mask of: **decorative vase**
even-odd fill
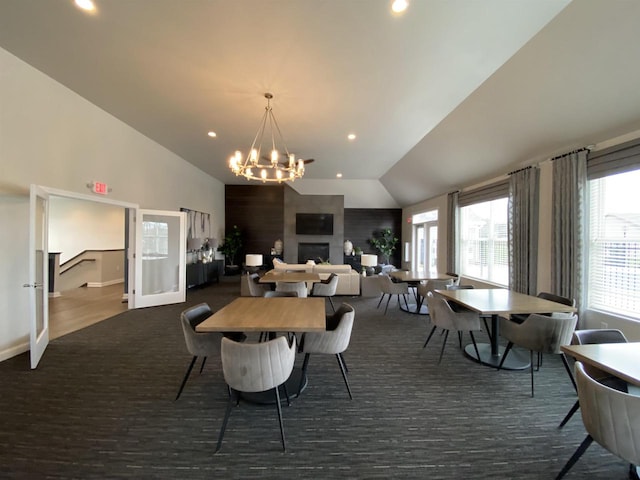
[[[350,240],[346,240],[344,243],[344,254],[345,256],[349,256],[352,255],[353,251],[353,245],[351,241]]]
[[[274,242],[274,246],[275,254],[277,255],[281,255],[283,251],[283,241],[280,239],[279,239]]]

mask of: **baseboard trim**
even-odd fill
[[[23,353],[29,351],[30,347],[29,343],[27,342],[9,348],[2,351],[0,351],[0,362],[7,360]]]

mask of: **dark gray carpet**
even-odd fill
[[[562,431],[556,427],[576,397],[559,358],[546,355],[542,369],[536,373],[536,398],[529,397],[529,372],[496,371],[465,359],[451,335],[441,365],[437,364],[441,338],[438,334],[424,350],[422,346],[428,330],[423,317],[402,313],[392,304],[386,317],[376,308],[377,298],[342,297],[357,309],[351,345],[345,354],[354,400],[349,399],[334,356],[311,356],[308,389],[283,412],[288,450],[282,453],[275,407],[242,403],[232,413],[221,452],[213,454],[227,399],[218,359],[209,359],[201,376],[195,368],[179,401],[173,401],[189,360],[178,320],[180,310],[205,300],[216,310],[239,294],[239,280],[226,278],[221,284],[188,293],[188,303],[127,312],[51,342],[37,371],[28,369],[28,353],[0,363],[0,478],[104,479],[111,478],[187,479],[214,478],[310,478],[553,479],[586,434],[578,413]],[[627,464],[594,443],[566,478],[626,479]]]

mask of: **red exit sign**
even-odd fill
[[[108,185],[105,183],[99,182],[95,181],[97,182],[93,182],[93,184],[92,191],[97,194],[100,194],[104,195],[108,194],[109,188],[108,190]]]

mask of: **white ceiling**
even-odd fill
[[[90,16],[74,7],[72,0],[0,0],[0,47],[6,49],[224,183],[247,183],[229,172],[226,162],[235,149],[248,150],[266,104],[263,93],[272,92],[274,112],[290,151],[316,161],[308,165],[305,178],[292,184],[301,193],[345,194],[345,207],[402,207],[505,172],[511,167],[640,129],[640,1],[609,0],[413,0],[404,16],[390,14],[390,0],[96,0],[97,12]],[[353,143],[345,138],[351,131],[359,136]],[[213,129],[219,134],[214,140],[206,134]]]

